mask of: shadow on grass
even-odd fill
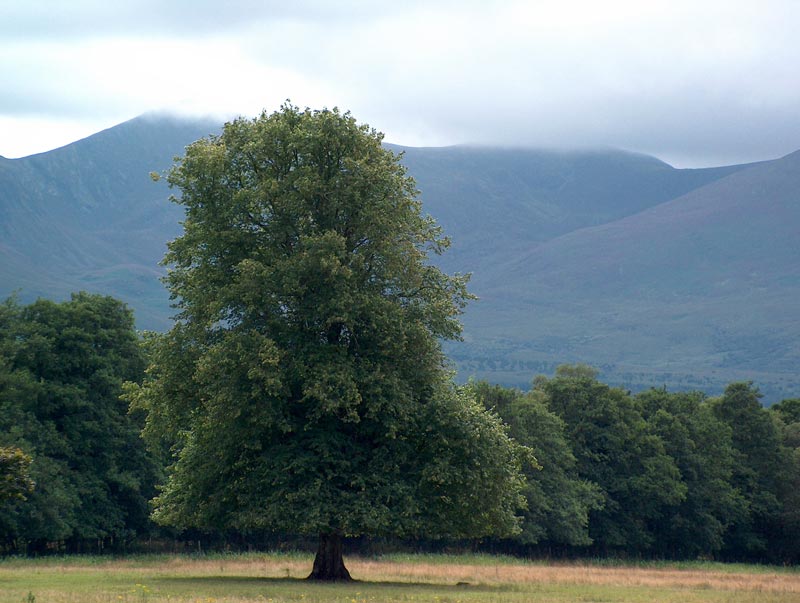
[[[161,576],[156,581],[175,586],[187,587],[191,585],[196,585],[201,588],[212,584],[219,585],[250,587],[255,586],[296,587],[347,587],[389,589],[408,589],[428,591],[450,591],[455,592],[468,590],[475,592],[493,591],[492,592],[509,590],[510,586],[466,583],[440,583],[418,582],[380,581],[365,580],[339,581],[327,582],[288,577],[226,576],[199,576],[195,577],[169,576]]]

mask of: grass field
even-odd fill
[[[302,579],[310,571],[312,556],[301,554],[252,554],[216,556],[149,556],[121,558],[80,557],[0,560],[0,603],[284,603],[362,603],[405,602],[457,603],[600,602],[682,603],[703,602],[800,602],[800,569],[740,565],[704,564],[650,564],[630,566],[608,564],[527,562],[504,557],[480,556],[390,556],[378,559],[349,558],[345,561],[357,582],[346,584],[314,584]]]

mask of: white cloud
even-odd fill
[[[458,2],[258,2],[254,0],[160,2],[153,0],[115,3],[75,0],[70,3],[28,2],[0,9],[0,81],[11,83],[0,94],[0,154],[13,155],[30,148],[10,122],[42,123],[49,116],[52,130],[74,131],[74,123],[125,119],[149,110],[167,109],[206,114],[253,114],[276,107],[287,97],[301,106],[339,106],[387,133],[388,139],[405,144],[440,144],[465,142],[518,145],[617,146],[698,164],[776,156],[800,147],[799,82],[800,43],[794,30],[800,19],[800,3],[785,1],[742,2],[658,0]]]
[[[0,155],[9,158],[23,157],[60,147],[112,126],[119,122],[115,119],[109,120],[68,119],[60,118],[55,120],[51,117],[19,116],[12,117],[0,115]],[[13,141],[12,145],[6,145],[6,141]],[[4,150],[3,146],[9,146],[9,151]]]

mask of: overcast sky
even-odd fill
[[[225,118],[274,110],[285,100],[314,108],[339,106],[387,135],[388,141],[406,145],[493,144],[533,147],[613,147],[653,154],[677,166],[705,166],[773,158],[800,149],[800,0],[693,0],[421,1],[223,0],[0,0],[0,156],[17,157],[49,150],[149,111],[168,111]]]

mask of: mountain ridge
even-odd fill
[[[494,316],[528,314],[561,326],[555,339],[547,328],[492,329],[494,336],[505,335],[506,357],[538,357],[526,344],[549,334],[552,345],[571,351],[576,358],[596,364],[631,364],[631,354],[616,353],[626,348],[627,333],[636,332],[635,356],[638,363],[656,368],[717,374],[717,382],[741,379],[776,382],[766,388],[770,396],[796,395],[798,384],[794,368],[800,364],[800,349],[795,338],[800,329],[796,300],[800,298],[800,154],[794,153],[778,160],[764,162],[737,172],[670,201],[613,222],[572,232],[536,246],[499,268],[486,289],[492,292],[489,301],[497,306]],[[472,323],[478,338],[486,337],[486,324]],[[582,333],[593,333],[593,340],[579,341]],[[558,313],[569,311],[572,320]]]
[[[471,290],[481,298],[464,313],[465,342],[445,345],[464,379],[470,375],[524,387],[537,372],[550,372],[560,362],[586,362],[599,366],[606,381],[635,388],[665,384],[718,391],[727,379],[754,378],[773,400],[787,393],[800,396],[800,384],[790,364],[799,358],[800,329],[791,299],[798,293],[800,254],[792,236],[798,231],[797,198],[800,151],[776,160],[713,168],[677,169],[655,157],[618,150],[558,150],[464,146],[415,148],[386,145],[398,153],[419,187],[424,210],[436,219],[454,244],[437,262],[448,272],[472,272]],[[219,130],[219,124],[148,116],[132,120],[52,151],[0,163],[0,297],[22,288],[20,299],[27,302],[38,296],[61,298],[78,289],[112,294],[133,306],[140,328],[168,329],[172,310],[159,279],[166,242],[180,233],[181,207],[168,202],[165,183],[153,184],[148,173],[165,171],[190,142]],[[783,209],[764,210],[763,199],[779,200]],[[717,320],[710,312],[711,303],[727,304]]]

